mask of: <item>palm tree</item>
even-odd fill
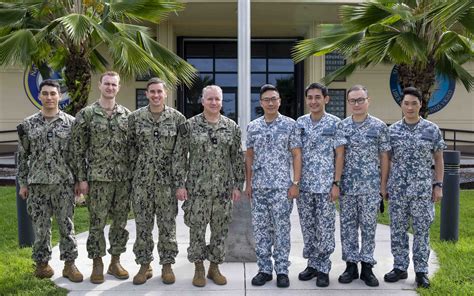
[[[182,10],[184,6],[174,0],[29,0],[0,2],[0,66],[17,65],[28,67],[34,64],[46,78],[49,68],[62,72],[71,101],[67,111],[73,115],[87,104],[91,83],[92,72],[114,69],[127,78],[152,73],[173,85],[180,82],[190,85],[194,77],[195,69],[170,51],[163,47],[151,36],[149,28],[146,24],[157,24],[171,12]]]
[[[376,0],[352,6],[341,6],[340,11],[341,23],[332,25],[320,25],[321,35],[316,38],[304,40],[298,43],[293,50],[293,57],[296,63],[312,55],[320,56],[335,51],[339,52],[348,58],[347,64],[323,78],[324,83],[330,83],[335,79],[347,76],[354,72],[357,68],[364,68],[381,63],[398,65],[399,79],[401,87],[414,86],[421,90],[423,98],[422,116],[426,118],[428,114],[428,102],[435,88],[436,74],[443,75],[461,82],[469,92],[474,87],[474,78],[462,65],[473,59],[474,6],[474,0],[408,0],[404,1],[390,0]]]

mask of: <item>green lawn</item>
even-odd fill
[[[440,204],[436,204],[436,218],[431,228],[430,235],[431,246],[438,256],[440,267],[432,279],[432,286],[429,290],[421,289],[416,290],[422,295],[472,295],[474,292],[474,207],[474,190],[462,190],[460,196],[459,239],[458,243],[446,242],[440,241]],[[389,224],[388,212],[379,215],[379,223]]]
[[[436,218],[431,229],[431,245],[438,255],[440,268],[432,279],[432,287],[428,290],[419,289],[418,292],[423,295],[468,295],[473,293],[474,289],[474,235],[474,190],[463,190],[460,197],[460,214],[459,239],[458,243],[440,242],[439,237],[439,203],[436,207]],[[33,263],[31,259],[31,248],[18,249],[17,222],[15,192],[15,187],[0,187],[0,295],[66,295],[67,291],[57,287],[49,280],[38,280],[32,275],[33,269]],[[86,207],[76,208],[75,219],[76,232],[79,233],[88,230],[88,216]],[[379,223],[388,224],[389,219],[387,211],[379,217]],[[53,244],[58,242],[57,226],[53,227]]]
[[[31,259],[31,248],[25,248],[19,249],[18,244],[17,221],[15,187],[0,187],[0,286],[0,295],[66,295],[67,291],[64,289],[56,287],[52,281],[48,280],[39,280],[32,275],[33,269],[33,262]],[[77,233],[83,232],[88,229],[88,213],[85,207],[76,208],[75,217],[75,228]],[[53,244],[58,243],[58,231],[55,220],[53,223]],[[55,270],[56,274],[62,270]]]

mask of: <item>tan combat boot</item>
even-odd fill
[[[36,268],[34,274],[37,278],[43,279],[46,278],[50,278],[54,275],[54,271],[48,263],[49,262],[36,262]]]
[[[206,284],[205,271],[204,266],[202,261],[196,261],[195,264],[195,272],[192,283],[195,286],[200,287],[204,287]]]
[[[153,272],[151,267],[149,263],[147,264],[142,264],[138,273],[134,276],[133,280],[133,284],[138,285],[144,284],[145,282],[153,276]]]
[[[90,281],[95,284],[100,284],[104,282],[104,277],[103,270],[104,268],[101,256],[96,258],[93,258],[93,269],[90,277]]]
[[[220,285],[226,285],[227,283],[226,277],[221,274],[219,269],[218,264],[211,262],[210,265],[208,272],[207,277],[208,278],[214,281],[215,284]]]
[[[165,263],[167,264],[164,264],[163,263],[161,279],[162,277],[162,282],[166,284],[173,284],[175,281],[175,276],[174,274],[170,263]]]
[[[128,271],[125,270],[120,263],[120,256],[118,255],[112,255],[111,263],[110,264],[107,273],[114,276],[119,279],[127,279],[129,278],[129,274]]]
[[[63,277],[67,278],[72,282],[82,282],[83,280],[83,276],[82,274],[77,268],[74,260],[69,260],[71,261],[66,261],[64,266],[63,273]]]

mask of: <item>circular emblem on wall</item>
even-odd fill
[[[33,105],[40,109],[42,105],[39,99],[39,85],[44,79],[36,66],[32,65],[25,70],[24,77],[24,86],[25,92],[28,98]],[[49,78],[50,79],[58,80],[61,87],[61,98],[59,104],[59,108],[62,110],[69,104],[70,100],[69,96],[67,92],[67,88],[64,84],[64,81],[59,73],[51,70],[50,72],[51,74]]]
[[[441,75],[436,75],[436,85],[434,93],[432,95],[428,105],[429,115],[437,112],[444,108],[450,101],[454,93],[456,84],[455,80]],[[390,90],[393,97],[399,106],[400,106],[403,94],[402,89],[399,83],[398,76],[398,67],[396,64],[391,71],[390,80]]]

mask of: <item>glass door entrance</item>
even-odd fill
[[[188,118],[202,112],[202,106],[200,102],[201,91],[204,86],[211,84],[219,85],[223,90],[224,95],[222,113],[226,116],[236,121],[238,117],[237,87],[238,81],[237,71],[238,67],[237,52],[237,42],[233,40],[215,40],[188,38],[179,38],[179,54],[199,71],[198,77],[192,88],[180,88],[178,95],[178,108]],[[266,83],[271,83],[279,89],[282,100],[280,112],[285,115],[296,118],[303,113],[303,64],[294,65],[289,52],[297,39],[286,40],[252,40],[251,77],[251,120],[263,115],[259,102],[259,88]]]

